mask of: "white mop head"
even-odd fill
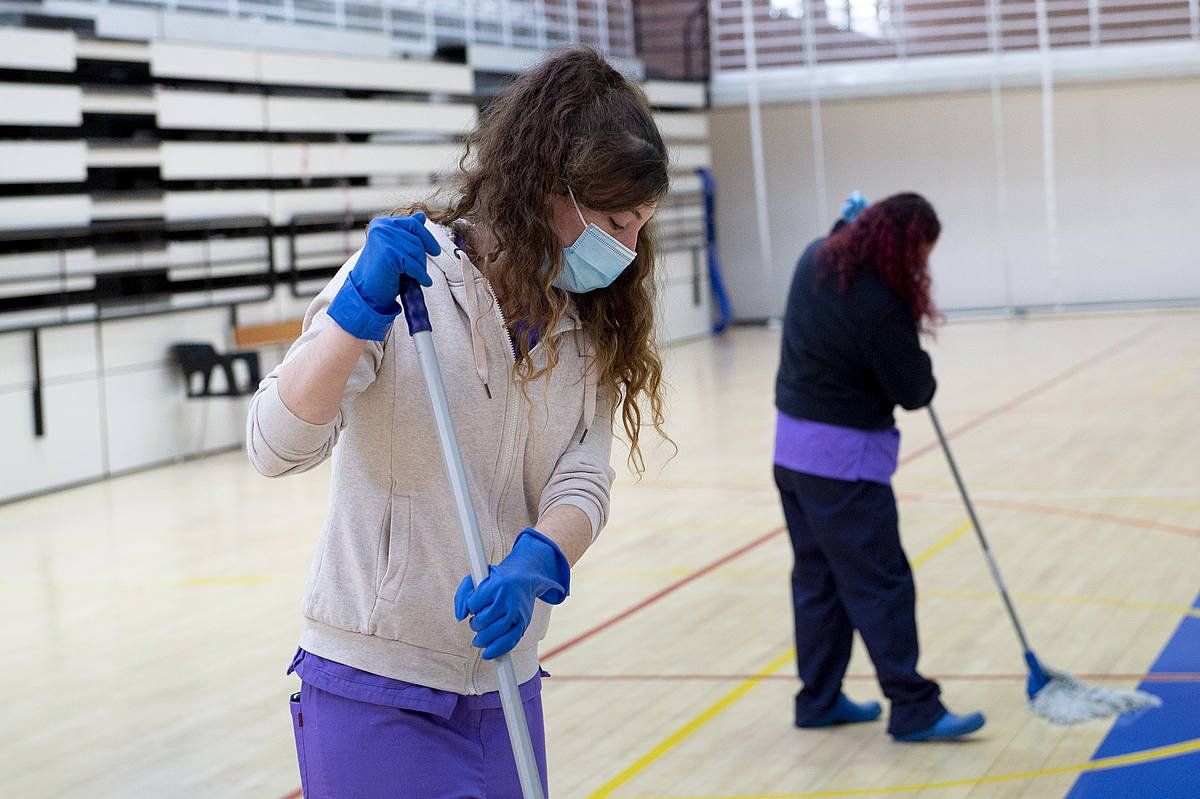
[[[1140,690],[1122,691],[1086,684],[1065,673],[1043,666],[1043,670],[1050,681],[1029,700],[1031,710],[1054,724],[1065,726],[1113,716],[1163,705],[1159,697]]]

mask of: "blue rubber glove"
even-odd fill
[[[386,339],[390,327],[401,310],[396,300],[401,275],[407,274],[426,287],[433,285],[426,269],[426,255],[437,255],[442,251],[435,237],[425,227],[426,215],[419,212],[411,216],[383,217],[370,221],[365,245],[349,276],[329,306],[328,313],[341,328],[357,338],[380,341]]]
[[[570,567],[564,555],[553,541],[532,528],[526,528],[518,537],[511,552],[499,563],[489,567],[489,576],[476,588],[469,573],[462,581],[454,597],[455,616],[460,622],[472,615],[470,626],[476,633],[472,645],[483,650],[483,659],[491,660],[513,649],[526,631],[532,617],[535,598],[553,605],[561,603],[569,593]]]
[[[847,223],[853,222],[862,211],[868,206],[868,202],[859,190],[853,190],[843,205],[840,218]]]

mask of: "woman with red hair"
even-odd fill
[[[813,242],[800,259],[789,293],[776,391],[777,421],[774,471],[795,555],[792,583],[798,670],[804,686],[795,700],[795,724],[809,728],[876,720],[883,710],[877,702],[855,703],[841,691],[855,629],[859,630],[891,708],[888,731],[898,741],[948,740],[970,734],[985,724],[981,713],[957,716],[941,705],[939,686],[916,672],[919,651],[915,617],[915,590],[910,566],[901,545],[891,478],[896,468],[900,437],[892,415],[897,404],[910,411],[928,405],[936,389],[930,358],[920,347],[919,332],[929,332],[939,316],[930,296],[929,256],[942,229],[933,207],[920,195],[905,192],[861,209],[866,202],[852,198],[830,236]]]

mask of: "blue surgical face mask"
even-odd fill
[[[561,275],[552,282],[557,287],[573,293],[584,293],[609,286],[628,266],[636,256],[636,252],[626,247],[612,236],[594,224],[586,222],[570,188],[568,189],[572,202],[585,228],[572,246],[563,249],[564,262]]]

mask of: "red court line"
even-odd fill
[[[781,526],[755,539],[642,600],[618,614],[553,648],[541,654],[540,660],[545,661],[583,642],[692,582],[706,575],[782,533],[787,528]]]
[[[795,682],[795,675],[778,673],[769,675],[747,674],[714,674],[555,674],[549,679],[555,682],[687,682],[691,681],[740,682],[752,679],[757,680]],[[1074,676],[1081,680],[1097,682],[1103,681],[1188,682],[1200,682],[1200,673],[1178,672],[1180,673],[1079,674]],[[1025,673],[1014,674],[928,674],[929,679],[939,681],[1023,681],[1029,676]],[[845,680],[877,681],[877,677],[873,674],[846,674]]]
[[[979,426],[989,420],[1013,409],[1030,399],[1069,379],[1079,373],[1116,354],[1161,326],[1161,321],[1136,332],[1105,349],[1021,393],[1004,403],[986,411],[954,429],[947,432],[947,438],[951,439]],[[939,448],[939,443],[935,440],[916,449],[899,460],[899,464],[905,464]]]
[[[972,498],[976,505],[1026,511],[1036,513],[1086,519],[1142,528],[1194,538],[1200,538],[1200,529],[1156,521],[1099,512],[1006,500]],[[906,493],[897,496],[914,501],[950,504],[957,504],[962,500],[946,497],[934,497],[917,493]]]

